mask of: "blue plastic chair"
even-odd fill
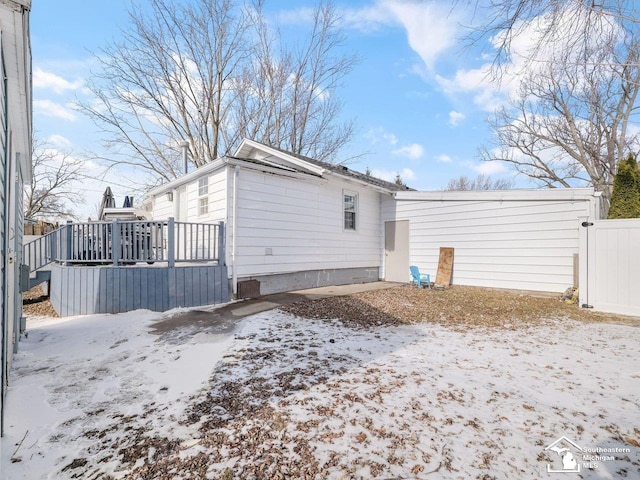
[[[419,288],[421,288],[423,283],[426,283],[427,288],[431,289],[430,275],[428,274],[421,275],[418,266],[410,266],[411,280],[411,285],[417,284],[415,285]]]

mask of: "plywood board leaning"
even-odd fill
[[[454,258],[454,248],[448,247],[441,247],[440,250],[438,268],[434,287],[442,289],[451,286],[451,282]]]

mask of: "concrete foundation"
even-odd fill
[[[260,285],[260,295],[267,295],[284,292],[335,285],[342,285],[366,283],[379,281],[379,267],[365,267],[363,268],[328,269],[297,272],[281,274],[255,276],[239,278],[238,281],[255,280],[259,281]]]

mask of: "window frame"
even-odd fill
[[[354,191],[344,190],[342,192],[342,223],[343,231],[358,231],[358,193]],[[352,219],[348,222],[354,224],[351,226],[347,226],[347,214],[352,215]],[[347,200],[347,197],[351,197],[353,198],[352,202]],[[350,209],[350,203],[353,203],[353,205]]]
[[[197,205],[198,217],[205,216],[209,214],[209,176],[206,176],[198,179],[198,201]]]

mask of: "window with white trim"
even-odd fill
[[[209,214],[209,176],[198,179],[198,215],[201,216]]]
[[[357,211],[358,197],[357,193],[345,191],[343,191],[343,203],[344,221],[343,225],[345,230],[356,230],[357,222]]]

